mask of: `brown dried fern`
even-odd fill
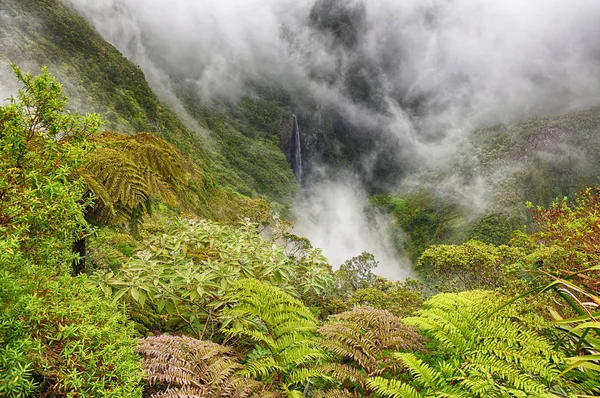
[[[331,363],[326,365],[327,372],[341,383],[348,382],[361,387],[363,394],[367,393],[366,378],[381,375],[385,373],[402,371],[402,367],[399,361],[393,357],[392,353],[398,351],[424,351],[423,338],[412,328],[402,323],[401,319],[388,311],[362,306],[335,316],[317,331],[323,336],[320,342],[321,347],[333,354],[343,358],[343,363]],[[332,390],[330,395],[323,396],[353,396],[347,391]],[[351,395],[342,395],[347,393]]]
[[[257,381],[240,377],[234,373],[243,367],[237,362],[230,348],[214,343],[200,340],[185,336],[160,335],[141,339],[136,351],[144,356],[142,364],[149,384],[165,387],[165,389],[152,395],[152,398],[188,397],[250,397],[264,389],[264,385]]]

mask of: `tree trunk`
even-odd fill
[[[79,255],[79,259],[74,259],[72,265],[72,272],[74,276],[78,275],[84,272],[85,268],[86,246],[86,238],[84,237],[79,239],[74,242],[72,248],[72,252]]]

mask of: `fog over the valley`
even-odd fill
[[[352,124],[384,132],[397,147],[392,152],[414,164],[438,166],[448,160],[466,135],[479,126],[515,122],[523,117],[559,113],[600,104],[600,1],[590,0],[287,0],[70,0],[78,11],[89,19],[103,36],[143,69],[154,88],[175,108],[182,110],[170,88],[171,80],[185,81],[204,102],[234,100],[250,93],[255,84],[278,86],[300,102],[309,101],[336,111]],[[380,273],[394,277],[403,277],[404,261],[396,259],[385,221],[369,223],[363,211],[367,199],[355,180],[346,178],[307,187],[307,192],[315,192],[299,204],[300,219],[298,229],[325,252],[334,265],[365,250],[373,252],[387,270]],[[461,187],[471,192],[475,208],[485,202],[485,183],[476,179],[473,187]]]

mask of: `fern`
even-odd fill
[[[420,398],[421,396],[414,388],[410,386],[395,380],[390,380],[380,377],[374,377],[367,380],[367,383],[370,389],[374,391],[380,396],[392,398]]]
[[[318,330],[323,337],[320,344],[325,350],[342,357],[346,361],[351,360],[350,364],[331,363],[327,365],[326,370],[331,375],[341,382],[348,381],[359,385],[362,393],[366,394],[370,388],[366,382],[366,378],[400,371],[400,362],[389,353],[396,351],[423,351],[423,339],[414,329],[403,324],[401,320],[390,312],[369,307],[357,307],[351,311],[345,312],[337,315]]]
[[[148,382],[153,385],[169,387],[153,394],[151,398],[186,397],[248,397],[265,389],[264,385],[257,381],[243,378],[235,373],[242,368],[233,355],[231,349],[215,343],[199,340],[185,336],[161,335],[142,339],[136,351],[144,355],[143,366]]]
[[[317,390],[310,394],[310,398],[356,398],[360,397],[360,396],[350,392],[346,390],[335,390],[323,391]]]
[[[417,326],[433,338],[437,344],[439,355],[448,359],[439,361],[431,367],[413,355],[397,353],[395,355],[408,369],[424,395],[435,394],[441,396],[473,396],[477,397],[500,396],[533,396],[542,397],[551,396],[550,387],[558,382],[559,371],[557,365],[563,359],[545,339],[512,320],[505,312],[493,313],[494,306],[501,298],[492,292],[471,291],[458,294],[440,294],[427,301],[419,317],[404,319],[407,324]]]
[[[274,287],[253,279],[243,279],[233,283],[229,301],[234,303],[232,307],[224,311],[223,320],[228,327],[225,332],[229,336],[255,345],[253,352],[247,356],[244,367],[239,374],[278,384],[280,390],[290,397],[297,396],[300,392],[312,379],[327,378],[321,370],[313,365],[327,356],[324,352],[316,346],[315,332],[317,328],[316,320],[308,308],[299,301],[288,294]]]
[[[186,185],[189,177],[184,160],[170,144],[148,133],[141,133],[127,135],[111,132],[105,132],[93,140],[99,145],[97,150],[89,154],[87,159],[78,172],[85,182],[92,196],[98,199],[94,208],[87,214],[105,224],[114,225],[129,221],[134,228],[144,212],[149,211],[152,197],[173,205],[177,203],[177,192],[183,191],[182,186]]]

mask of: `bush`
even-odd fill
[[[57,254],[68,253],[62,250],[69,247],[76,234],[82,233],[86,225],[83,218],[84,192],[83,182],[74,177],[74,171],[81,163],[88,148],[87,137],[97,130],[100,122],[96,114],[83,117],[62,112],[67,103],[59,83],[44,70],[38,77],[22,73],[17,67],[13,66],[16,77],[23,85],[16,99],[12,98],[9,104],[0,108],[0,234],[18,239],[19,247],[15,249],[24,253],[35,261],[47,264],[60,259]]]
[[[8,264],[0,258],[0,343],[5,348],[0,351],[0,396],[15,397],[29,396],[37,388],[66,396],[127,397],[140,397],[142,374],[137,356],[134,352],[133,325],[127,321],[122,311],[113,304],[103,299],[94,288],[90,288],[85,277],[51,276],[18,257]],[[22,266],[21,270],[8,267],[18,263]]]
[[[318,249],[309,248],[295,253],[288,253],[278,240],[279,232],[267,239],[260,234],[263,227],[250,221],[233,226],[202,220],[183,220],[171,220],[170,231],[166,234],[149,237],[144,243],[144,249],[122,266],[118,272],[99,271],[94,278],[108,296],[123,300],[130,304],[135,319],[148,328],[170,331],[186,328],[188,332],[198,335],[210,336],[217,331],[216,325],[217,317],[226,305],[222,297],[233,281],[244,278],[255,278],[281,288],[287,292],[299,297],[310,295],[322,295],[331,286],[332,278],[331,268]],[[160,315],[159,321],[155,315]]]
[[[456,291],[480,288],[495,288],[503,285],[505,276],[502,269],[505,263],[509,264],[522,256],[521,250],[507,246],[495,246],[478,241],[472,240],[460,245],[439,245],[430,247],[423,252],[416,265],[421,272],[427,275],[439,289],[447,291]]]

